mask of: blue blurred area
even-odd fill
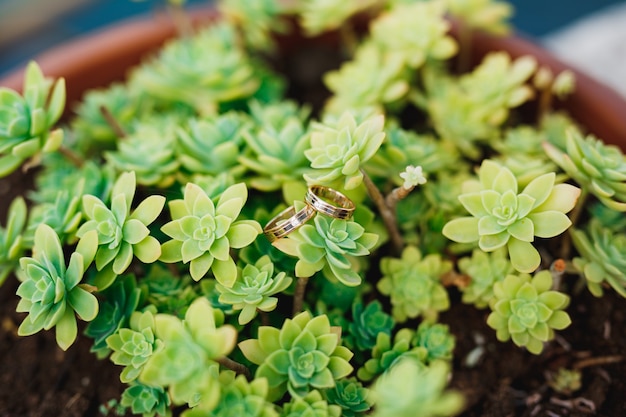
[[[30,59],[48,48],[86,33],[103,27],[110,23],[141,14],[153,12],[164,7],[165,0],[134,1],[128,0],[60,0],[0,0],[0,75],[21,66]],[[575,21],[610,5],[623,2],[625,0],[512,0],[515,10],[513,23],[519,32],[539,40],[548,33],[558,30]],[[20,34],[10,37],[7,33],[9,19],[22,18],[33,27],[28,30],[16,31]],[[47,11],[40,8],[45,3],[49,6],[64,3],[67,10],[47,16],[42,14]],[[187,0],[190,6],[211,3],[211,0]]]

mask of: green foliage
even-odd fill
[[[236,265],[229,252],[231,248],[241,248],[250,244],[261,231],[261,226],[254,220],[236,220],[247,198],[247,189],[244,183],[240,183],[227,188],[220,196],[216,205],[200,187],[192,183],[187,183],[183,200],[170,200],[169,205],[172,220],[160,229],[172,239],[162,245],[161,261],[170,263],[179,262],[190,263],[190,272],[193,279],[198,281],[211,269],[217,280],[225,287],[232,287],[237,277]]]
[[[89,323],[85,330],[85,334],[94,340],[91,351],[96,353],[99,358],[105,358],[110,352],[110,347],[107,342],[107,338],[118,331],[121,328],[128,326],[134,311],[137,309],[140,298],[140,290],[138,289],[135,277],[131,275],[125,275],[118,278],[111,286],[99,293],[103,296],[97,316]]]
[[[144,417],[154,417],[155,415],[161,417],[167,417],[171,416],[170,406],[171,402],[169,397],[164,389],[160,387],[153,387],[134,382],[122,393],[121,402],[122,406],[130,408],[134,414],[140,414]]]
[[[191,406],[197,406],[201,409],[213,409],[219,401],[220,391],[218,379],[215,371],[218,366],[216,360],[230,353],[236,344],[237,332],[232,326],[222,325],[224,317],[221,311],[212,309],[206,298],[198,298],[190,306],[183,320],[167,314],[156,314],[155,319],[156,338],[163,342],[163,347],[150,355],[145,363],[139,377],[140,382],[149,386],[167,387],[172,402],[178,405],[187,403]]]
[[[127,383],[137,379],[142,370],[144,365],[153,353],[162,348],[162,341],[155,338],[155,322],[153,313],[150,311],[141,312],[135,311],[131,316],[128,328],[121,328],[115,333],[106,338],[106,342],[108,346],[113,352],[111,356],[111,361],[117,365],[120,365],[125,367],[120,376],[121,381]]]
[[[216,287],[220,293],[219,302],[233,305],[235,310],[241,310],[238,320],[240,324],[248,324],[256,315],[258,310],[266,312],[274,310],[277,305],[278,299],[272,296],[285,290],[291,283],[293,279],[287,276],[285,272],[280,272],[274,275],[274,266],[269,257],[270,256],[263,256],[254,264],[248,264],[242,269],[238,269],[237,279],[231,288],[227,287],[218,283]]]
[[[361,284],[361,277],[355,269],[354,258],[367,255],[378,239],[378,235],[366,232],[360,224],[351,220],[330,219],[322,215],[314,217],[314,225],[305,224],[287,238],[278,241],[273,244],[285,253],[299,257],[295,270],[296,277],[310,277],[327,266],[332,276],[344,284],[350,286],[355,286]]]
[[[448,294],[440,281],[440,277],[452,269],[452,262],[442,259],[440,254],[430,254],[423,257],[419,249],[409,245],[403,250],[401,258],[383,257],[380,263],[380,268],[383,276],[377,285],[378,290],[385,295],[390,296],[392,307],[393,318],[400,323],[407,321],[407,319],[422,316],[429,320],[436,320],[439,312],[447,310],[450,304]]]
[[[6,176],[15,170],[26,160],[42,152],[52,152],[59,148],[63,139],[63,133],[62,129],[50,130],[62,115],[65,105],[65,82],[62,77],[55,82],[45,78],[37,63],[31,61],[28,65],[25,72],[22,95],[8,88],[0,87],[0,177]]]
[[[379,333],[385,333],[390,335],[395,323],[392,317],[385,312],[380,301],[376,300],[369,303],[365,307],[361,300],[355,300],[352,306],[352,320],[349,324],[348,329],[349,335],[345,343],[351,348],[356,348],[360,350],[371,350],[376,344],[376,340]]]
[[[48,226],[42,223],[35,233],[33,256],[20,258],[20,266],[25,278],[18,288],[17,295],[21,298],[16,311],[28,313],[18,330],[18,334],[24,336],[36,333],[43,329],[48,330],[56,326],[56,339],[58,346],[65,350],[74,342],[77,336],[76,315],[83,320],[92,321],[98,313],[98,301],[87,286],[81,284],[84,272],[91,263],[95,255],[98,242],[96,232],[85,233],[70,258],[69,264],[66,266],[63,250],[58,235]]]
[[[545,270],[537,273],[531,278],[530,274],[509,275],[501,282],[494,284],[494,297],[491,307],[492,311],[486,323],[495,330],[498,340],[505,341],[512,339],[516,345],[526,347],[530,353],[540,354],[544,347],[544,343],[554,339],[554,330],[561,330],[569,326],[571,320],[569,316],[564,310],[569,303],[569,297],[561,292],[551,290],[553,280],[550,272]]]
[[[377,0],[347,0],[339,2],[331,0],[305,0],[300,2],[296,10],[300,16],[300,23],[310,37],[312,35],[317,35],[323,32],[339,28],[346,23],[349,18],[360,11],[369,7],[375,4]]]
[[[219,374],[219,380],[221,392],[220,400],[216,407],[209,412],[201,409],[191,409],[182,413],[182,417],[228,417],[232,416],[243,417],[278,417],[279,415],[274,406],[267,401],[268,389],[268,383],[266,379],[262,378],[254,379],[249,383],[243,375],[236,376],[234,372],[230,371],[225,371]]]
[[[280,398],[288,391],[297,399],[313,389],[331,388],[335,385],[335,381],[346,376],[352,372],[353,368],[348,361],[354,354],[340,344],[339,335],[332,330],[327,315],[313,317],[307,312],[303,312],[291,319],[286,319],[281,329],[267,326],[260,326],[257,339],[248,339],[239,343],[240,348],[248,360],[258,365],[254,378],[267,378],[270,389],[269,399],[274,401]]]
[[[626,259],[624,255],[626,250],[626,233],[614,232],[602,225],[599,220],[593,219],[585,230],[577,229],[572,231],[572,241],[581,256],[573,258],[573,263],[577,270],[581,272],[586,281],[588,289],[594,296],[599,297],[604,293],[603,286],[608,283],[621,297],[626,297]]]
[[[416,347],[423,348],[427,353],[425,359],[425,363],[431,363],[437,360],[451,360],[453,351],[455,346],[455,337],[449,331],[449,327],[443,324],[437,323],[422,322],[418,328],[412,344]]]
[[[224,0],[218,3],[219,11],[229,20],[239,27],[242,35],[246,44],[251,48],[263,51],[268,50],[272,50],[276,47],[272,35],[278,33],[285,33],[288,28],[287,22],[281,21],[281,15],[285,12],[288,7],[287,3],[275,0],[257,0],[252,2],[243,0]]]
[[[333,388],[325,391],[328,403],[341,406],[341,415],[345,417],[353,417],[364,416],[366,412],[370,410],[371,406],[370,391],[354,378],[339,380]]]
[[[513,14],[513,9],[512,5],[506,2],[497,0],[448,0],[448,7],[450,14],[472,28],[480,29],[491,33],[504,35],[509,33],[510,29],[507,19]]]
[[[7,276],[13,272],[19,266],[19,260],[23,253],[24,249],[22,234],[27,218],[27,210],[25,202],[23,198],[17,196],[11,203],[9,207],[6,227],[0,227],[0,286],[6,280]]]
[[[551,159],[557,163],[564,171],[582,187],[597,197],[602,203],[615,210],[622,212],[626,211],[626,158],[623,153],[618,147],[606,144],[591,135],[585,137],[577,131],[569,131],[567,138],[565,152],[547,142],[543,147]]]
[[[464,403],[462,395],[455,391],[445,389],[449,373],[449,366],[444,362],[436,361],[427,368],[423,368],[419,362],[408,358],[402,360],[376,382],[373,389],[373,394],[376,407],[372,416],[379,417],[431,417],[456,415],[461,411]]]
[[[463,294],[462,301],[468,304],[473,304],[478,308],[483,308],[487,307],[493,297],[493,286],[496,282],[500,282],[508,275],[514,272],[514,268],[506,256],[506,251],[503,247],[490,253],[486,253],[478,249],[473,250],[471,257],[464,257],[458,260],[458,264],[459,270],[470,278],[467,286],[460,288]]]
[[[305,395],[292,397],[290,401],[284,404],[284,407],[280,415],[282,417],[340,417],[342,410],[338,405],[329,405],[318,390],[313,390]]]
[[[97,231],[98,241],[98,248],[95,258],[95,264],[98,271],[93,283],[99,290],[103,290],[112,284],[116,276],[124,273],[131,263],[134,256],[145,263],[151,263],[158,259],[161,253],[159,242],[151,235],[147,226],[153,222],[161,212],[165,202],[165,197],[157,195],[153,195],[143,200],[131,213],[131,207],[136,189],[136,178],[133,170],[120,175],[113,187],[111,194],[111,205],[109,209],[102,200],[95,196],[87,194],[82,197],[83,213],[88,220],[77,230],[77,236],[82,237],[90,231]]]
[[[67,190],[63,190],[58,193],[54,202],[45,202],[33,207],[30,214],[28,226],[25,235],[25,240],[31,243],[35,231],[40,224],[44,223],[52,227],[59,237],[62,243],[73,243],[75,240],[75,234],[82,220],[81,203],[81,199],[79,194],[72,194]]]
[[[161,264],[156,263],[151,265],[147,275],[141,279],[139,286],[145,299],[146,304],[154,306],[159,313],[164,313],[171,314],[175,316],[183,317],[187,308],[199,295],[197,289],[189,275],[179,276],[174,275],[171,270],[167,269]]]
[[[539,266],[541,259],[539,253],[532,243],[535,237],[548,238],[559,235],[571,225],[571,220],[564,214],[573,209],[581,190],[569,184],[555,184],[555,173],[545,174],[532,181],[519,193],[517,180],[508,168],[501,166],[490,160],[484,160],[478,173],[479,181],[466,182],[463,193],[458,199],[472,216],[454,219],[445,225],[442,232],[449,239],[463,243],[477,242],[481,250],[488,252],[504,247],[508,250],[512,265],[518,272],[532,273]]]
[[[557,392],[566,395],[570,395],[582,387],[582,372],[578,369],[573,369],[559,368],[548,380],[548,385]]]
[[[363,175],[360,170],[361,166],[375,154],[383,142],[385,135],[383,130],[384,118],[381,114],[375,115],[358,124],[352,112],[345,112],[335,125],[322,124],[316,123],[311,134],[311,148],[303,152],[309,160],[314,171],[304,176],[309,183],[331,185],[339,180],[343,180],[345,189],[349,190],[358,187],[362,182]]]

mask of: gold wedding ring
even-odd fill
[[[316,185],[309,187],[305,199],[305,201],[313,207],[317,211],[321,213],[337,219],[347,219],[351,217],[355,209],[355,204],[350,199],[340,192],[328,187]],[[327,201],[337,204],[335,205],[331,204]]]
[[[271,220],[267,224],[264,228],[264,233],[271,243],[287,235],[297,229],[304,224],[314,216],[316,211],[311,205],[307,204],[298,213],[293,205],[281,212]]]

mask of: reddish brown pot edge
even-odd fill
[[[175,28],[169,16],[161,14],[153,16],[134,19],[122,22],[76,40],[61,45],[35,58],[46,75],[54,77],[66,77],[68,103],[74,103],[80,98],[85,90],[106,85],[113,81],[123,79],[128,69],[137,64],[146,56],[155,50],[175,34]],[[473,38],[473,59],[477,61],[488,52],[496,50],[505,50],[514,57],[525,55],[534,55],[540,64],[549,67],[555,74],[568,68],[576,74],[577,83],[576,92],[565,101],[564,106],[576,120],[605,142],[618,145],[626,151],[626,100],[613,90],[580,71],[566,64],[541,47],[519,36],[496,37],[483,33],[474,33]],[[20,91],[23,78],[23,70],[18,70],[0,80],[0,85]],[[194,10],[193,15],[194,23],[199,24],[216,18],[217,14],[213,8]]]

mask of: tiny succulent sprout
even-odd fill
[[[372,417],[428,417],[451,416],[458,414],[462,410],[464,403],[463,395],[456,391],[446,389],[450,372],[449,365],[443,361],[436,361],[427,367],[425,367],[413,358],[403,358],[392,367],[389,372],[381,376],[374,385],[372,393],[375,406]]]
[[[130,265],[134,256],[145,263],[151,263],[157,260],[162,252],[158,240],[150,235],[150,231],[147,226],[155,220],[161,212],[165,203],[165,197],[157,195],[150,196],[143,200],[131,213],[131,207],[136,190],[136,180],[134,172],[130,171],[121,174],[113,186],[111,197],[111,207],[109,208],[98,197],[91,195],[84,195],[82,200],[83,212],[87,220],[78,230],[76,234],[80,239],[87,233],[93,230],[97,231],[98,241],[98,249],[95,259],[95,264],[98,272],[92,284],[96,286],[99,290],[103,290],[112,284],[117,276],[125,272]]]
[[[413,188],[419,185],[425,184],[427,181],[426,177],[421,166],[408,165],[404,172],[400,173],[400,177],[404,180],[403,184],[403,188],[408,190]]]
[[[283,405],[283,409],[280,415],[282,417],[340,417],[342,414],[342,409],[339,405],[330,404],[325,400],[320,392],[316,390],[313,390],[305,395],[292,397],[291,400]]]
[[[6,176],[12,172],[25,161],[42,151],[49,152],[57,150],[61,145],[63,138],[63,131],[59,129],[50,131],[52,127],[60,118],[64,109],[66,96],[65,81],[61,78],[55,82],[45,78],[39,66],[34,62],[30,62],[26,69],[23,87],[23,96],[8,88],[0,87],[0,177]]]
[[[97,233],[93,231],[84,234],[70,258],[69,263],[66,267],[64,253],[58,236],[50,226],[43,224],[36,229],[32,257],[21,257],[20,264],[24,279],[16,291],[20,299],[16,311],[28,313],[18,330],[18,334],[24,336],[36,333],[43,329],[48,330],[56,325],[56,342],[65,351],[75,340],[78,332],[75,314],[84,321],[92,321],[98,313],[98,299],[81,282],[85,271],[95,256],[98,243]]]
[[[407,246],[403,251],[400,259],[389,257],[381,258],[380,266],[383,276],[377,285],[378,290],[385,295],[390,296],[392,307],[393,318],[400,323],[404,322],[411,318],[421,316],[429,320],[436,320],[439,312],[447,310],[450,304],[448,294],[440,280],[441,276],[452,269],[452,262],[442,259],[441,254],[430,254],[423,257],[419,249],[414,246]]]
[[[21,197],[16,197],[9,207],[7,223],[5,228],[0,227],[0,286],[4,282],[9,275],[19,266],[19,260],[23,253],[24,247],[22,235],[27,219],[27,210],[25,200]]]
[[[424,349],[427,353],[425,360],[427,364],[437,360],[451,360],[453,351],[455,346],[455,337],[451,334],[447,325],[439,323],[422,322],[419,326],[412,343],[416,347]]]
[[[362,383],[353,378],[338,380],[335,387],[324,391],[329,404],[338,405],[341,409],[341,416],[346,417],[355,417],[364,416],[371,408],[371,401],[370,390],[362,385]]]
[[[488,253],[478,249],[473,250],[471,257],[462,257],[458,262],[458,267],[461,272],[469,277],[469,282],[467,286],[460,288],[462,292],[462,302],[475,305],[478,308],[486,308],[493,297],[493,285],[497,282],[501,281],[508,275],[514,272],[514,268],[508,258],[507,253],[505,248],[501,248]]]
[[[308,183],[331,185],[343,179],[345,190],[354,189],[362,183],[363,175],[360,169],[365,162],[374,156],[384,140],[385,134],[383,130],[384,122],[384,115],[376,114],[358,124],[352,112],[346,111],[334,125],[318,123],[314,125],[310,141],[311,147],[304,152],[311,163],[312,172],[303,176]]]
[[[258,378],[248,382],[243,375],[236,376],[235,372],[227,370],[221,372],[218,378],[221,392],[218,404],[209,412],[203,409],[194,408],[184,411],[180,416],[185,417],[265,417],[278,417],[279,414],[273,404],[267,401],[267,396],[269,391],[267,378]]]
[[[367,351],[371,350],[376,344],[376,340],[379,333],[385,333],[390,335],[395,323],[392,317],[384,311],[382,304],[377,299],[364,306],[363,301],[357,300],[353,303],[352,310],[352,320],[348,326],[348,335],[346,343],[350,342],[350,344],[360,350]]]
[[[356,286],[360,284],[362,279],[356,269],[355,257],[362,257],[370,254],[370,250],[378,240],[378,234],[365,232],[364,228],[357,222],[350,220],[331,219],[328,217],[319,215],[314,218],[314,224],[305,224],[286,238],[277,241],[273,244],[283,252],[299,258],[295,271],[296,277],[310,277],[327,266],[332,276],[344,284],[350,286]]]
[[[543,270],[535,274],[532,278],[529,274],[509,275],[501,282],[494,284],[494,298],[491,305],[492,311],[487,320],[487,324],[495,330],[498,340],[505,341],[512,339],[517,346],[526,347],[532,354],[539,354],[543,351],[544,343],[554,339],[554,330],[561,330],[569,326],[571,320],[565,309],[569,303],[569,297],[561,292],[551,290],[553,279],[549,271]]]
[[[575,181],[584,189],[594,195],[604,204],[614,210],[626,212],[626,157],[618,147],[606,144],[591,135],[584,137],[579,131],[569,130],[567,137],[565,152],[548,142],[544,142],[544,148],[549,157],[556,163]]]
[[[169,201],[169,207],[172,219],[160,229],[172,239],[162,244],[162,254],[160,260],[167,263],[181,262],[190,263],[190,272],[193,279],[197,282],[211,270],[219,283],[225,287],[232,287],[237,277],[237,267],[230,253],[230,248],[239,249],[252,243],[262,230],[258,222],[251,220],[237,220],[248,196],[247,188],[244,183],[238,183],[227,188],[221,195],[216,205],[199,186],[189,182],[185,188],[184,199]]]
[[[356,13],[374,5],[377,0],[347,0],[339,2],[326,0],[305,0],[300,2],[300,4],[297,10],[301,17],[300,22],[308,35],[317,35],[330,30],[336,29],[346,24],[346,20]]]
[[[130,328],[122,328],[106,339],[106,343],[113,352],[111,356],[111,361],[117,365],[120,365],[125,367],[121,373],[120,378],[121,382],[128,383],[137,379],[142,370],[144,365],[153,353],[162,347],[163,342],[155,337],[155,324],[154,315],[149,311],[142,312],[135,311],[132,315],[130,321]]]
[[[448,7],[450,14],[455,18],[461,20],[470,27],[486,31],[490,33],[502,35],[509,33],[510,29],[507,19],[513,14],[513,6],[507,2],[496,0],[448,0]]]
[[[328,317],[324,315],[313,317],[306,311],[297,315],[292,319],[286,319],[281,329],[268,326],[259,326],[258,339],[247,339],[238,344],[247,359],[260,366],[256,369],[255,378],[267,378],[270,389],[269,400],[274,401],[280,398],[288,391],[296,398],[303,396],[312,389],[333,388],[337,380],[350,374],[354,368],[348,362],[354,354],[340,343],[339,336],[331,328]]]
[[[258,310],[266,312],[274,310],[277,305],[278,299],[272,296],[287,289],[293,280],[292,278],[287,276],[285,272],[280,272],[274,275],[274,265],[270,260],[269,256],[265,255],[258,260],[255,264],[247,264],[243,269],[239,268],[237,279],[231,288],[217,283],[216,288],[220,294],[219,301],[221,303],[232,305],[235,310],[241,310],[238,319],[239,324],[248,324],[256,315]]]
[[[598,219],[592,219],[586,230],[577,229],[572,231],[572,242],[580,255],[573,259],[574,267],[581,272],[587,283],[587,287],[594,296],[600,297],[604,294],[603,286],[608,283],[621,297],[626,297],[626,233],[613,232],[608,228],[603,226]]]
[[[547,373],[547,381],[549,386],[555,391],[561,394],[567,395],[571,395],[582,387],[582,374],[581,370],[577,369],[557,368],[559,369],[554,372]]]
[[[216,369],[218,365],[217,360],[224,357],[232,351],[236,343],[237,332],[231,325],[223,325],[224,316],[221,311],[213,309],[206,298],[202,297],[195,300],[189,307],[183,320],[167,314],[156,314],[155,319],[155,334],[157,339],[162,340],[163,347],[152,353],[144,364],[138,381],[149,386],[167,387],[173,403],[177,405],[187,404],[205,409],[213,409],[219,400],[220,392]]]
[[[148,386],[134,381],[126,389],[122,394],[120,402],[121,406],[129,408],[135,414],[140,414],[144,417],[171,417],[171,412],[170,407],[171,401],[165,389],[161,387]]]
[[[532,244],[535,237],[548,238],[559,235],[572,224],[566,215],[574,206],[580,194],[580,189],[570,184],[555,184],[555,173],[543,174],[533,180],[518,194],[518,181],[510,170],[491,160],[484,160],[478,172],[479,181],[469,181],[464,184],[464,191],[458,198],[471,216],[451,220],[444,226],[442,233],[451,240],[462,243],[470,243],[477,242],[480,249],[488,253],[506,246],[513,266],[519,272],[531,273],[536,270],[541,260],[539,253]]]

